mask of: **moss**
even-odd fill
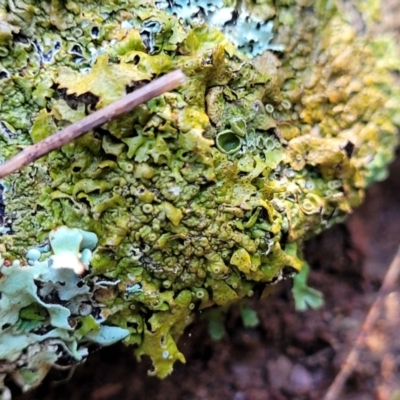
[[[152,372],[162,377],[171,372],[175,360],[185,361],[175,342],[199,308],[229,304],[252,293],[254,284],[270,284],[301,269],[300,252],[296,250],[303,240],[342,220],[361,201],[368,183],[384,178],[397,141],[395,121],[399,122],[399,91],[395,88],[389,72],[397,59],[389,40],[358,37],[330,1],[241,2],[243,21],[227,25],[227,35],[210,25],[222,11],[232,16],[236,1],[199,8],[203,2],[190,2],[188,10],[181,1],[161,11],[149,3],[130,1],[45,2],[11,9],[12,3],[1,5],[0,44],[8,53],[1,58],[0,101],[0,157],[6,160],[19,149],[46,136],[154,78],[180,66],[189,78],[182,87],[151,101],[89,133],[3,181],[7,225],[2,229],[1,248],[3,260],[25,263],[27,250],[47,242],[51,230],[65,225],[73,232],[91,232],[98,237],[98,245],[84,255],[86,280],[91,299],[104,308],[95,341],[104,344],[109,324],[130,332],[123,341],[134,345],[137,356],[149,355],[155,365]],[[80,346],[86,340],[96,317],[91,311],[70,332]],[[42,323],[42,311],[27,303],[22,314],[32,327]],[[243,45],[235,40],[243,29],[251,33]],[[183,16],[197,14],[191,21]],[[285,49],[278,54],[269,50]]]

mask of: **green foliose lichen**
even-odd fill
[[[1,285],[7,290],[10,274],[33,274],[32,267],[6,266],[15,259],[24,263],[28,249],[47,242],[50,232],[59,226],[89,232],[99,238],[81,279],[71,271],[71,282],[84,281],[89,301],[102,309],[103,322],[93,310],[83,317],[70,310],[70,314],[81,323],[57,328],[41,300],[30,301],[23,310],[9,310],[14,319],[2,334],[10,336],[26,320],[26,338],[46,321],[56,329],[66,329],[58,338],[71,353],[97,331],[96,343],[108,343],[98,331],[113,326],[129,333],[123,341],[134,346],[137,356],[150,355],[154,365],[153,373],[162,378],[171,372],[175,360],[185,361],[175,342],[199,308],[227,305],[253,293],[254,285],[273,283],[300,270],[303,264],[295,245],[341,220],[361,202],[368,183],[385,178],[397,141],[395,122],[399,123],[400,96],[388,71],[396,57],[389,41],[358,36],[330,1],[239,2],[250,30],[240,20],[227,22],[227,37],[212,25],[214,16],[235,12],[236,2],[216,2],[211,10],[200,2],[170,2],[165,12],[150,1],[47,1],[37,2],[0,2],[0,158],[8,159],[22,148],[87,115],[162,74],[180,67],[189,78],[182,87],[155,99],[85,135],[2,181],[0,248],[3,261]],[[47,354],[46,337],[20,346],[38,346],[37,354]],[[250,35],[245,45],[233,40],[244,28]],[[275,38],[269,49],[285,49],[277,54],[259,47],[260,42],[269,44],[274,31]],[[78,266],[68,259],[61,265],[81,275]],[[8,355],[1,357],[11,371],[19,368]],[[203,14],[192,20],[179,14],[186,3],[189,8],[184,15]],[[25,360],[24,368],[39,370],[34,359]],[[73,240],[66,248],[78,248]],[[27,288],[37,284],[28,280]]]

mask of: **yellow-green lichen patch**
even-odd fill
[[[124,341],[135,346],[137,356],[150,356],[155,366],[152,372],[162,377],[171,372],[174,361],[185,361],[175,342],[198,308],[224,306],[253,293],[253,285],[273,283],[302,269],[296,244],[343,219],[361,200],[368,183],[384,177],[397,140],[395,123],[399,123],[399,91],[395,89],[389,71],[397,59],[387,41],[358,37],[330,1],[269,1],[215,2],[211,10],[203,1],[157,3],[161,10],[149,2],[131,1],[44,2],[15,7],[12,2],[0,5],[0,109],[0,157],[5,160],[25,146],[43,138],[174,68],[182,68],[188,77],[185,84],[88,133],[2,182],[6,223],[0,232],[2,259],[23,260],[28,250],[39,243],[45,245],[52,229],[68,225],[65,248],[77,257],[76,232],[91,232],[99,237],[96,249],[82,253],[91,300],[102,306],[102,326],[92,332],[94,314],[83,315],[78,326],[67,331],[77,339],[90,338],[106,345],[110,325],[117,325],[127,334]],[[44,315],[42,309],[25,303],[21,316],[39,325]],[[241,9],[236,24],[226,23],[227,36],[217,28],[223,19]]]

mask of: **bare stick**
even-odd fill
[[[150,100],[164,93],[172,90],[183,83],[186,77],[181,70],[176,70],[153,81],[141,88],[129,94],[109,105],[91,114],[37,143],[26,148],[18,154],[0,166],[0,179],[20,169],[33,162],[52,151],[59,148],[85,133],[100,125],[129,111],[141,104]]]
[[[377,296],[368,313],[357,337],[354,345],[346,359],[341,366],[340,370],[327,392],[323,400],[337,400],[344,385],[351,373],[355,367],[358,360],[360,351],[369,332],[370,332],[378,317],[385,297],[392,291],[396,289],[396,282],[400,273],[400,246],[385,275],[384,279]]]

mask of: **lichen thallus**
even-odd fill
[[[29,146],[12,158],[0,165],[0,179],[24,167],[50,152],[59,148],[96,127],[129,111],[143,103],[174,89],[182,84],[186,78],[185,74],[179,69],[178,69],[152,81],[141,88],[127,95],[120,99],[72,124],[37,143]]]

